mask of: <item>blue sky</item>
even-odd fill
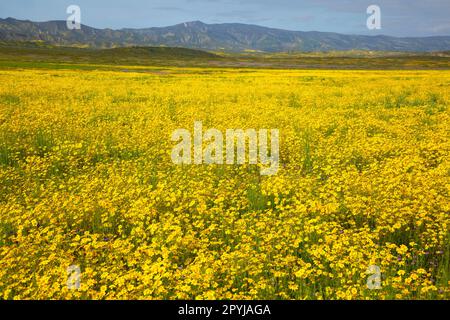
[[[198,20],[209,23],[239,22],[291,30],[312,31],[327,31],[351,34],[382,34],[398,36],[417,36],[450,35],[450,0],[146,0],[34,0],[14,0],[0,2],[0,18],[11,17],[36,21],[57,20],[66,20],[66,9],[68,5],[75,4],[81,7],[81,23],[95,27],[120,29],[126,27],[137,28],[172,25],[183,22]],[[381,9],[381,30],[368,30],[366,26],[367,13],[366,8],[372,4],[377,4]]]

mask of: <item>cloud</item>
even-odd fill
[[[165,11],[173,11],[184,12],[187,10],[178,7],[162,6],[160,7],[155,7],[151,8],[154,10]]]
[[[450,34],[450,22],[449,22],[441,24],[437,25],[435,25],[428,30],[434,33],[445,33]]]
[[[216,16],[221,17],[233,17],[245,18],[250,17],[254,15],[254,11],[248,10],[232,10],[230,11],[226,11],[217,13]]]

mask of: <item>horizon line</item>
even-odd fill
[[[429,38],[450,37],[450,35],[438,35],[416,36],[398,36],[382,34],[370,35],[365,34],[349,33],[342,33],[330,31],[323,31],[311,30],[307,31],[301,30],[293,30],[267,26],[249,23],[237,22],[206,23],[200,20],[192,20],[169,25],[162,26],[140,27],[141,28],[131,27],[113,28],[105,27],[107,28],[94,27],[88,24],[81,23],[80,25],[99,30],[115,30],[113,31],[129,30],[158,29],[176,26],[185,24],[198,22],[207,25],[218,25],[235,24],[258,27],[289,32],[298,32],[309,33],[313,32],[320,33],[328,33],[333,34],[353,36],[374,37],[380,37],[401,38],[405,39],[418,38]],[[62,22],[64,22],[67,20],[50,20],[38,21],[27,19],[18,19],[10,16],[2,19],[0,16],[0,19],[5,20],[12,19],[18,21],[25,21],[35,23]]]

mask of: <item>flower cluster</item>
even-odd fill
[[[191,68],[168,68],[163,72],[78,71],[74,70],[1,70],[0,94],[0,298],[9,299],[450,299],[450,201],[449,71],[321,71]],[[261,177],[259,165],[175,165],[171,160],[171,133],[178,128],[191,128],[195,120],[222,131],[230,128],[278,128],[280,133],[280,166],[276,175]],[[74,290],[67,286],[67,267],[77,265],[81,271],[80,287]],[[381,288],[372,290],[367,286],[370,265],[378,266],[381,273]]]

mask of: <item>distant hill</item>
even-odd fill
[[[81,30],[68,30],[65,21],[34,22],[8,18],[0,20],[0,41],[30,41],[41,40],[53,45],[86,46],[97,48],[108,48],[120,46],[160,46],[181,47],[222,51],[239,52],[250,50],[269,52],[355,50],[396,51],[443,51],[450,50],[450,36],[400,38],[387,36],[342,35],[337,33],[290,31],[252,25],[232,23],[218,24],[206,24],[199,21],[189,22],[167,27],[136,29],[96,29],[82,24]]]
[[[176,47],[141,47],[137,46],[110,48],[84,48],[53,45],[45,43],[41,41],[0,41],[0,65],[12,65],[16,64],[13,62],[30,62],[34,64],[44,63],[93,64],[124,66],[155,65],[175,66],[179,65],[184,66],[198,66],[207,65],[212,62],[217,63],[222,63],[226,58],[213,53],[195,49]]]

